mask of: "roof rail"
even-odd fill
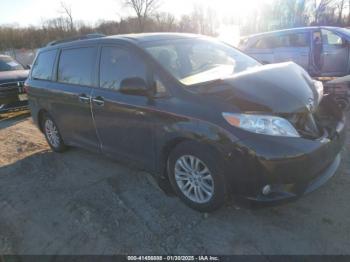
[[[73,37],[65,39],[60,40],[56,40],[48,43],[46,46],[52,46],[63,43],[76,41],[80,40],[91,39],[103,37],[107,36],[106,35],[98,33],[91,33],[93,34],[89,34],[81,36]]]

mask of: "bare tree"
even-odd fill
[[[322,14],[324,14],[328,7],[329,7],[334,4],[334,0],[314,0],[314,5],[313,9],[314,13],[314,23],[317,24],[320,22],[321,21],[319,21]]]
[[[348,11],[349,9],[348,14],[348,23],[347,23],[349,26],[350,22],[350,0],[348,2]]]
[[[305,11],[306,5],[306,0],[280,0],[280,5],[281,7],[282,5],[282,10],[280,10],[280,13],[285,13],[285,20],[288,26],[299,26],[305,23],[306,17]],[[281,1],[283,4],[281,5]],[[285,12],[282,11],[285,10]]]
[[[174,29],[176,25],[176,21],[175,16],[169,13],[162,12],[160,13],[156,13],[155,16],[156,28],[154,28],[158,31],[168,32],[173,30]]]
[[[135,12],[137,16],[140,31],[143,32],[146,20],[150,17],[150,15],[158,9],[160,4],[160,0],[124,0],[124,4],[127,6],[131,7]]]
[[[338,0],[335,4],[338,10],[338,14],[337,23],[339,25],[343,24],[342,23],[343,12],[345,8],[345,0]]]
[[[60,4],[61,9],[61,13],[65,14],[67,17],[69,21],[70,26],[70,30],[73,31],[74,29],[74,24],[72,12],[71,6],[67,5],[65,2],[61,1]]]

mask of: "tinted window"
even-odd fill
[[[275,47],[275,43],[276,39],[273,37],[264,37],[266,38],[262,38],[256,42],[254,46],[251,48],[260,49],[270,49]]]
[[[176,48],[176,46],[172,45],[163,45],[159,47],[157,46],[148,48],[148,50],[151,54],[152,56],[156,58],[159,63],[166,69],[170,72],[177,77],[180,77],[181,73],[181,70],[179,62],[178,64],[179,59],[178,54]]]
[[[89,48],[85,48],[62,50],[60,57],[58,72],[58,81],[64,83],[92,86],[92,77],[94,70],[95,61],[96,53],[96,48],[92,47],[87,47]]]
[[[296,33],[298,34],[293,34],[289,35],[289,45],[292,47],[308,47],[309,45],[309,35],[306,33]]]
[[[274,36],[262,38],[256,42],[255,46],[252,48],[261,49],[284,48],[295,47],[307,47],[308,45],[308,34],[306,33],[296,33],[294,34],[287,34],[278,36]]]
[[[138,78],[146,79],[146,71],[144,62],[140,58],[126,50],[116,47],[103,47],[101,52],[100,75],[100,84],[101,88],[114,89],[118,90],[120,86],[121,81],[127,78],[140,77]]]
[[[52,73],[56,55],[57,51],[58,50],[53,50],[49,51],[41,52],[38,56],[33,66],[32,72],[32,76],[34,79],[47,80],[51,80],[52,78]]]

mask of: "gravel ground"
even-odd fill
[[[350,254],[350,211],[349,140],[345,146],[341,167],[335,177],[319,190],[297,201],[280,206],[254,209],[238,205],[231,200],[224,207],[213,214],[201,214],[186,207],[175,197],[167,196],[157,186],[151,175],[120,164],[103,156],[74,148],[63,154],[56,154],[49,149],[43,136],[32,123],[27,113],[23,115],[10,115],[8,119],[0,119],[0,254],[7,254],[207,254]]]

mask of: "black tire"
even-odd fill
[[[179,198],[187,205],[192,208],[201,212],[211,212],[219,208],[224,204],[226,196],[226,189],[225,176],[221,167],[222,160],[217,152],[207,145],[203,145],[199,143],[190,141],[186,141],[181,143],[174,148],[170,154],[168,160],[167,166],[168,170],[168,174],[171,185],[173,189]],[[198,203],[193,201],[189,198],[181,191],[180,187],[176,181],[175,174],[175,165],[177,161],[182,157],[187,155],[194,156],[203,162],[210,171],[214,186],[214,192],[211,198],[207,202],[203,203]]]
[[[51,149],[55,152],[61,153],[67,150],[67,146],[65,145],[58,128],[55,122],[49,114],[45,113],[42,117],[41,122],[41,127],[47,141]],[[55,142],[52,142],[52,137],[50,140],[48,130],[46,127],[46,125],[50,125],[48,124],[53,125],[53,126],[57,132],[57,136]]]

